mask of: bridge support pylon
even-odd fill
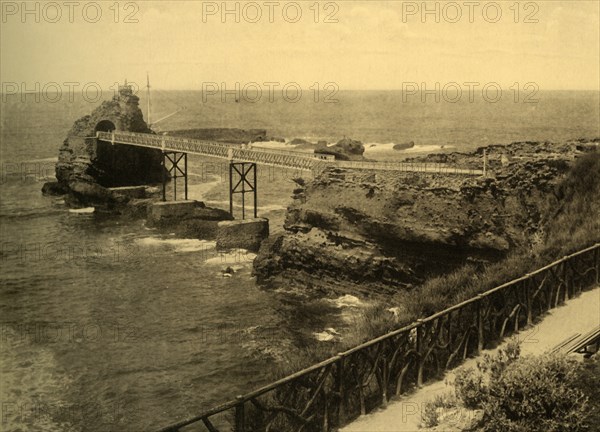
[[[230,214],[234,218],[233,203],[234,194],[241,194],[242,200],[242,220],[245,219],[246,214],[245,209],[245,197],[246,193],[253,193],[254,218],[257,218],[257,167],[256,163],[246,162],[235,162],[231,161],[229,166],[230,194]]]
[[[173,181],[173,200],[177,201],[177,179],[183,177],[184,181],[184,199],[188,201],[188,186],[187,153],[169,152],[162,151],[162,170],[163,174],[162,179],[162,201],[166,201],[166,193],[167,173],[170,174]],[[167,161],[170,162],[170,167],[167,167]],[[183,170],[181,166],[183,160]]]

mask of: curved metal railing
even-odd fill
[[[599,283],[600,271],[600,244],[595,244],[534,271],[404,327],[381,336],[207,411],[163,428],[158,432],[174,432],[187,430],[185,426],[194,425],[194,430],[247,432],[280,431],[333,431],[377,406],[385,406],[392,395],[399,395],[412,385],[421,386],[426,379],[438,376],[439,372],[456,366],[469,355],[478,355],[485,346],[491,346],[505,336],[517,331],[562,302]],[[218,427],[215,422],[222,415],[226,426]]]

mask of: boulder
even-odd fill
[[[334,155],[337,160],[364,160],[363,154],[365,150],[365,148],[362,142],[357,140],[353,140],[349,138],[344,138],[334,145],[332,146],[319,146],[315,149],[315,153],[322,154]]]
[[[105,206],[116,202],[115,198],[110,190],[96,183],[81,181],[73,181],[68,184],[69,192],[69,196],[67,203],[76,207],[101,206]]]
[[[411,142],[395,144],[393,147],[394,150],[402,151],[403,150],[409,149],[414,147],[414,141],[409,141]]]
[[[42,190],[43,195],[57,196],[64,195],[68,193],[69,189],[67,185],[63,183],[57,182],[48,182],[43,185]]]
[[[294,145],[308,145],[306,144],[314,145],[313,143],[304,139],[299,138],[295,138],[289,142],[289,144]]]

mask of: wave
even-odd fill
[[[456,146],[447,144],[445,145],[435,145],[431,144],[421,145],[415,145],[414,147],[402,150],[394,150],[395,143],[381,143],[374,142],[365,144],[365,154],[372,153],[388,152],[409,153],[425,153],[434,152],[446,149],[452,149]]]
[[[364,304],[359,298],[352,295],[347,294],[335,299],[327,299],[327,301],[333,304],[338,308],[351,307],[357,307],[364,306]]]
[[[167,248],[175,252],[185,253],[188,252],[194,252],[210,250],[214,249],[216,246],[216,242],[212,241],[195,239],[165,239],[157,237],[144,237],[135,240],[136,244],[143,247],[156,248]]]
[[[0,213],[0,218],[12,220],[17,219],[32,219],[62,214],[66,213],[61,209],[43,208],[39,209],[25,208],[14,208],[7,210],[9,211]]]
[[[227,252],[218,252],[215,257],[210,258],[205,261],[206,264],[213,265],[245,264],[252,263],[256,257],[256,254],[248,251],[244,249],[234,249]]]
[[[80,214],[90,214],[95,212],[95,208],[93,207],[85,207],[87,208],[73,209],[68,209],[69,213]]]

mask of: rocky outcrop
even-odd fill
[[[291,145],[313,145],[315,144],[307,140],[300,138],[294,138],[288,143]]]
[[[221,209],[206,207],[203,202],[190,200],[188,201],[178,201],[156,202],[149,203],[147,207],[147,226],[157,228],[165,232],[174,232],[179,236],[191,238],[210,239],[216,238],[218,225],[219,221],[228,221],[233,219],[229,213]]]
[[[45,184],[42,190],[44,194],[57,195],[68,194],[64,201],[72,207],[101,206],[111,206],[116,202],[122,201],[122,197],[116,197],[106,188],[116,186],[143,185],[162,181],[161,151],[125,145],[114,145],[99,141],[95,138],[97,131],[109,131],[116,130],[147,133],[152,133],[144,121],[139,105],[139,98],[134,95],[130,86],[124,85],[119,88],[119,93],[109,101],[105,101],[89,115],[84,116],[75,122],[59,150],[59,157],[56,166],[56,177],[58,181]]]
[[[138,185],[159,182],[162,176],[160,151],[124,145],[113,145],[95,140],[96,131],[108,131],[115,130],[135,132],[152,133],[144,121],[139,105],[139,98],[134,95],[130,87],[125,85],[120,87],[119,94],[109,101],[105,101],[89,115],[83,117],[76,121],[59,150],[59,158],[56,168],[56,179],[65,186],[73,182],[82,182],[95,183],[104,187]]]
[[[312,182],[298,185],[294,192],[295,201],[288,209],[284,233],[263,244],[254,265],[254,272],[260,282],[276,279],[296,280],[305,286],[328,286],[343,292],[394,290],[416,284],[429,277],[449,271],[469,261],[476,262],[498,260],[515,247],[535,243],[542,222],[550,207],[556,203],[555,189],[579,151],[575,145],[555,146],[516,143],[499,149],[488,149],[495,161],[496,153],[507,152],[513,155],[508,164],[502,165],[499,159],[492,177],[465,177],[456,175],[328,168]],[[465,163],[482,164],[481,150],[464,156]],[[464,162],[456,154],[451,157],[458,163]],[[429,160],[448,155],[425,157]]]
[[[344,138],[334,145],[332,146],[320,145],[315,149],[315,153],[331,155],[335,156],[336,160],[364,160],[363,154],[365,150],[365,148],[362,142],[348,138]]]
[[[218,223],[216,242],[216,246],[218,250],[227,249],[245,249],[249,251],[257,252],[263,240],[269,236],[269,221],[265,218],[254,218],[250,219],[229,221],[223,221]]]
[[[395,144],[393,147],[394,150],[400,151],[409,149],[414,147],[415,144],[414,141],[409,141],[411,142]]]

